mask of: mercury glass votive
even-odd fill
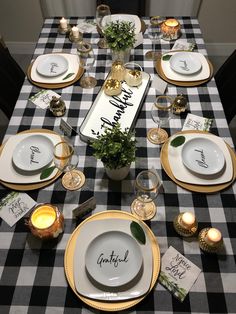
[[[173,18],[172,18],[164,21],[161,25],[162,39],[169,41],[178,39],[180,37],[181,31],[180,31],[181,29],[179,21]]]
[[[60,235],[59,234],[63,232],[64,226],[64,217],[57,207],[50,204],[44,203],[46,204],[40,204],[36,206],[31,214],[29,219],[27,223],[33,235],[42,239],[51,239],[56,238]]]
[[[210,253],[216,253],[219,251],[223,244],[223,240],[221,232],[218,229],[214,228],[205,228],[201,230],[198,237],[199,243],[200,248],[204,251]]]
[[[66,34],[70,32],[71,31],[71,27],[68,23],[66,19],[63,16],[60,21],[59,27],[58,28],[58,32],[61,34]]]
[[[175,217],[173,224],[175,229],[178,234],[184,237],[190,237],[194,235],[196,233],[198,226],[196,219],[194,214],[190,212],[183,212],[185,213],[180,213],[179,215]]]

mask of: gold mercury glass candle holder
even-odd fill
[[[182,236],[185,237],[189,237],[193,236],[196,232],[198,228],[198,224],[196,220],[195,215],[189,212],[184,212],[186,213],[181,213],[177,216],[175,218],[173,222],[174,227],[177,233]]]
[[[181,29],[179,21],[173,18],[172,19],[168,19],[164,21],[161,25],[162,39],[168,41],[175,40],[179,38],[181,34]]]
[[[218,229],[214,228],[205,228],[201,230],[198,237],[199,245],[202,250],[208,253],[216,253],[222,248],[223,244],[223,239],[221,233]]]
[[[60,21],[60,23],[58,27],[58,32],[63,35],[68,34],[66,33],[70,33],[71,29],[71,27],[68,23],[66,19],[63,17]]]
[[[64,229],[64,217],[57,207],[47,203],[43,204],[40,204],[36,205],[32,212],[27,222],[26,220],[26,225],[28,225],[32,234],[37,237],[43,240],[53,239],[58,237],[60,233],[62,233]]]
[[[83,39],[83,35],[80,31],[79,33],[79,30],[77,26],[73,26],[71,29],[70,33],[69,34],[69,40],[73,43],[78,43],[82,41]]]

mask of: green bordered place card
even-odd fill
[[[159,282],[165,287],[176,297],[182,302],[183,302],[186,296],[201,272],[201,269],[194,264],[175,249],[171,245],[162,258],[162,263],[161,270],[159,278]]]
[[[212,126],[213,120],[208,118],[202,117],[192,114],[189,113],[186,118],[183,126],[182,131],[187,130],[196,130],[209,131],[211,126]]]

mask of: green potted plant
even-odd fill
[[[122,180],[128,175],[130,167],[131,162],[135,160],[136,142],[134,137],[134,133],[128,131],[128,129],[122,130],[120,124],[118,123],[111,129],[106,129],[103,134],[99,135],[96,139],[91,142],[91,146],[93,149],[93,154],[96,158],[101,160],[103,163],[108,177],[114,180]]]
[[[105,37],[108,45],[112,52],[112,60],[114,61],[119,60],[124,62],[125,63],[129,61],[130,52],[133,47],[134,47],[135,39],[135,28],[134,23],[133,23],[129,21],[121,21],[117,20],[111,22],[105,27],[104,32]]]

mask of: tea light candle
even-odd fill
[[[207,233],[206,235],[206,239],[209,243],[216,244],[220,242],[222,238],[221,232],[218,229],[214,228],[210,228]]]
[[[186,212],[179,214],[174,220],[174,227],[177,233],[181,235],[182,236],[188,237],[192,236],[196,233],[198,225],[194,214],[190,212]]]
[[[60,27],[63,29],[67,29],[67,21],[63,16],[62,19],[60,21]]]
[[[42,229],[49,228],[54,222],[56,218],[56,213],[54,209],[48,205],[43,205],[35,210],[32,215],[31,217],[31,221],[34,227],[37,228]]]
[[[79,38],[79,30],[77,26],[73,26],[72,29],[72,34],[74,38]]]
[[[29,219],[26,223],[29,227],[33,235],[42,239],[46,239],[55,238],[63,231],[64,223],[64,218],[63,214],[59,211],[57,207],[50,204],[40,204],[35,207]]]
[[[161,24],[162,38],[165,40],[176,40],[180,35],[180,25],[179,21],[173,18],[172,19],[168,19]]]
[[[199,243],[200,248],[204,251],[210,253],[217,253],[217,252],[221,247],[223,244],[223,240],[221,232],[218,229],[214,228],[205,228],[201,230],[198,237]]]

